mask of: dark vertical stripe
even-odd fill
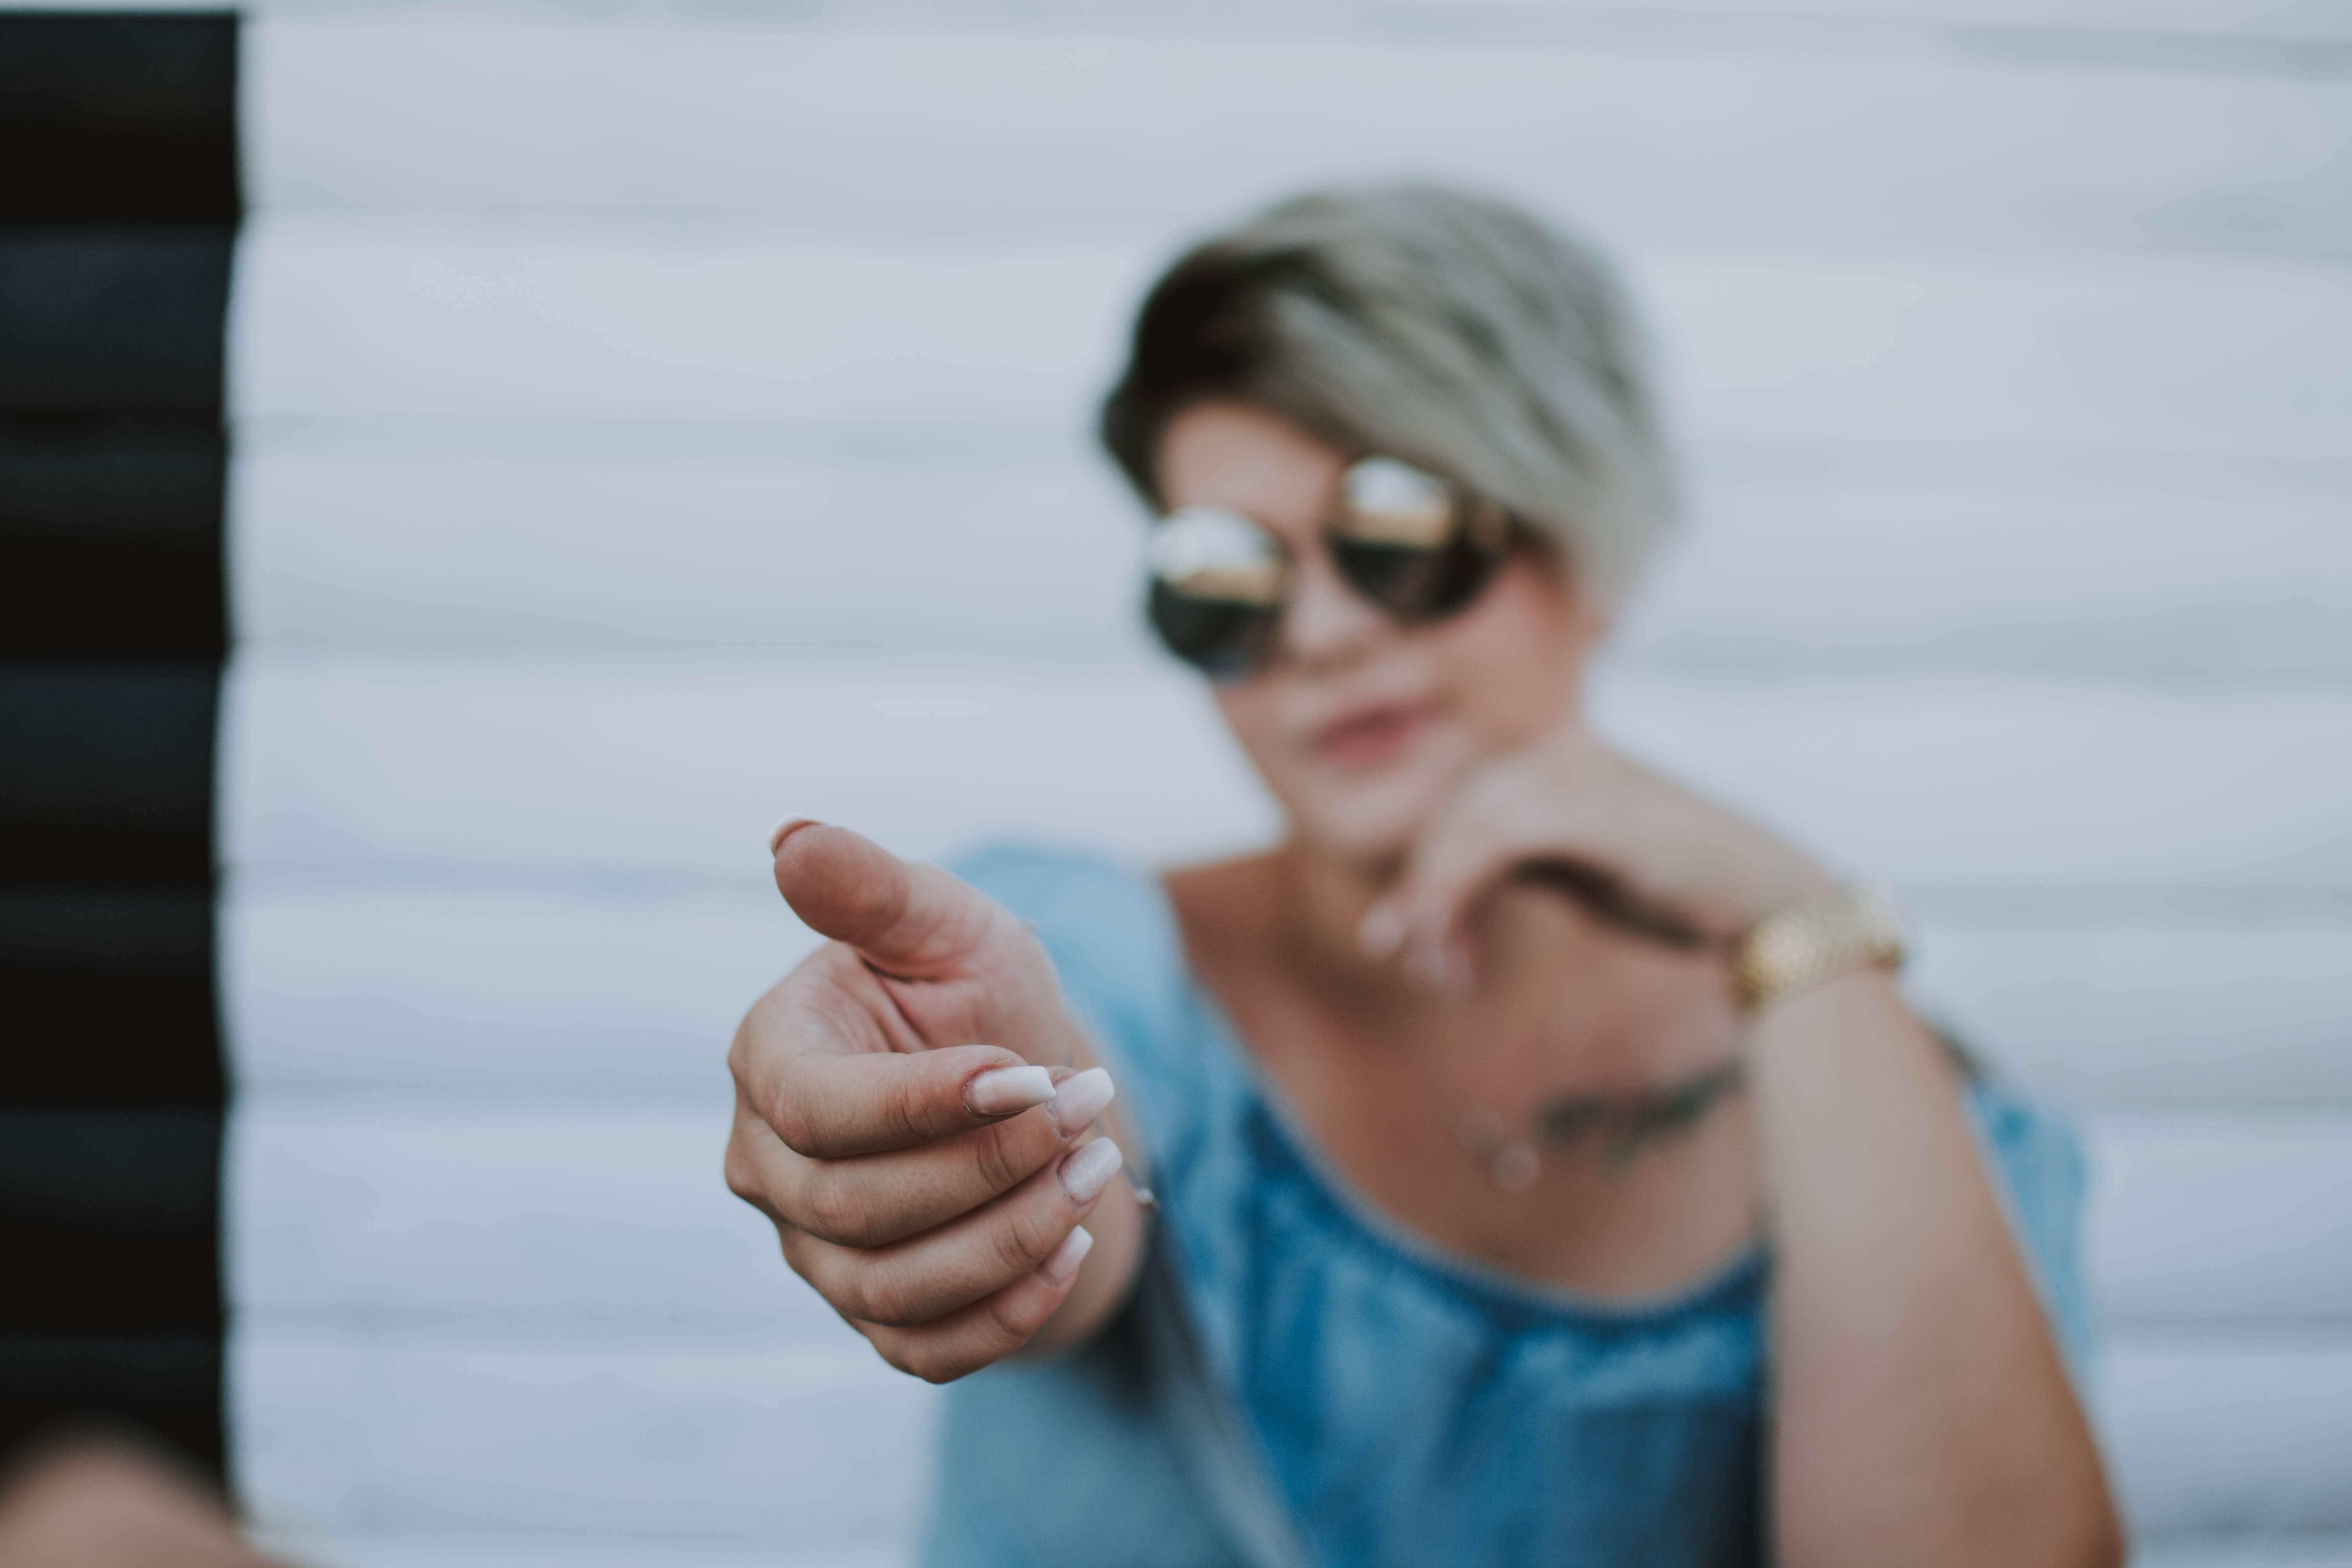
[[[226,647],[226,596],[221,544],[224,459],[216,416],[0,419],[0,556],[9,566],[0,584],[0,660],[218,660]]]
[[[97,1422],[140,1429],[218,1473],[223,1466],[219,1167],[225,1089],[215,994],[213,787],[219,666],[227,642],[222,559],[224,323],[239,200],[235,115],[236,26],[230,16],[0,13],[0,981],[10,1017],[0,1063],[0,1450],[55,1426]]]
[[[235,225],[240,214],[235,98],[236,38],[233,22],[221,16],[0,14],[0,222],[36,224]]]

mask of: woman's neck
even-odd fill
[[[1223,1007],[1239,1039],[1326,1157],[1373,1205],[1433,1240],[1536,1279],[1605,1292],[1657,1290],[1715,1265],[1753,1229],[1752,1205],[1736,1174],[1749,1163],[1738,1097],[1706,1088],[1731,1058],[1733,1023],[1727,994],[1702,957],[1625,935],[1557,893],[1515,885],[1483,902],[1475,925],[1480,961],[1468,992],[1441,994],[1407,982],[1397,963],[1366,959],[1354,940],[1364,911],[1391,884],[1377,871],[1288,845],[1258,856],[1175,872],[1167,879],[1196,977]],[[1677,1219],[1694,1191],[1715,1183],[1729,1194],[1695,1229]],[[1637,1110],[1682,1101],[1705,1089],[1705,1103],[1626,1135]],[[1496,1162],[1507,1142],[1539,1151],[1531,1186]],[[1555,1142],[1549,1126],[1571,1110],[1580,1118],[1573,1139]]]
[[[1562,948],[1586,922],[1559,897],[1528,896],[1528,889],[1500,889],[1478,901],[1465,926],[1477,953],[1473,984],[1455,994],[1407,983],[1400,963],[1366,957],[1358,934],[1373,902],[1392,890],[1402,868],[1396,859],[1370,860],[1341,856],[1293,838],[1271,853],[1267,868],[1280,896],[1268,911],[1280,922],[1281,950],[1320,980],[1442,1004],[1450,1011],[1522,992],[1531,985],[1555,986],[1561,974]]]

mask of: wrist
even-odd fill
[[[1737,942],[1765,921],[1781,912],[1836,897],[1842,885],[1827,870],[1793,849],[1765,838],[1738,861],[1737,873],[1727,879],[1722,897],[1722,923],[1725,933]]]
[[[1783,999],[1861,971],[1898,969],[1906,957],[1901,924],[1890,901],[1874,892],[1856,888],[1833,889],[1827,893],[1792,903],[1756,923],[1734,944],[1729,958],[1734,995],[1743,1014],[1756,1015]]]

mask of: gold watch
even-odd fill
[[[1754,1014],[1773,1002],[1821,982],[1867,966],[1899,968],[1906,957],[1901,922],[1890,901],[1873,890],[1850,888],[1777,912],[1754,924],[1735,944],[1730,959],[1735,994],[1742,1012]]]

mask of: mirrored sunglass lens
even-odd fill
[[[1247,674],[1263,663],[1272,646],[1280,613],[1279,606],[1257,606],[1220,600],[1194,598],[1171,591],[1164,583],[1153,582],[1147,609],[1153,627],[1171,652],[1216,679],[1233,679]]]
[[[1185,509],[1156,524],[1147,541],[1146,557],[1150,586],[1148,612],[1154,627],[1172,652],[1217,677],[1243,674],[1261,659],[1278,619],[1286,590],[1287,563],[1279,545],[1258,526],[1237,515],[1213,509]]]
[[[1475,555],[1457,549],[1396,548],[1343,539],[1332,541],[1333,560],[1347,582],[1364,596],[1404,619],[1420,619],[1446,613],[1464,605],[1484,582],[1484,563]]]
[[[1435,550],[1449,544],[1459,530],[1459,499],[1452,488],[1439,479],[1394,459],[1375,457],[1351,464],[1344,475],[1337,531],[1350,541],[1401,549]]]
[[[1234,513],[1203,508],[1178,510],[1154,527],[1146,542],[1147,566],[1153,582],[1190,598],[1257,606],[1277,605],[1284,595],[1286,564],[1279,545],[1258,526]]]
[[[1432,542],[1399,542],[1402,527],[1379,531],[1335,528],[1330,538],[1331,555],[1340,573],[1357,591],[1407,622],[1446,616],[1465,607],[1481,593],[1510,550],[1513,530],[1507,514],[1490,503],[1468,500],[1448,490],[1446,530]]]

